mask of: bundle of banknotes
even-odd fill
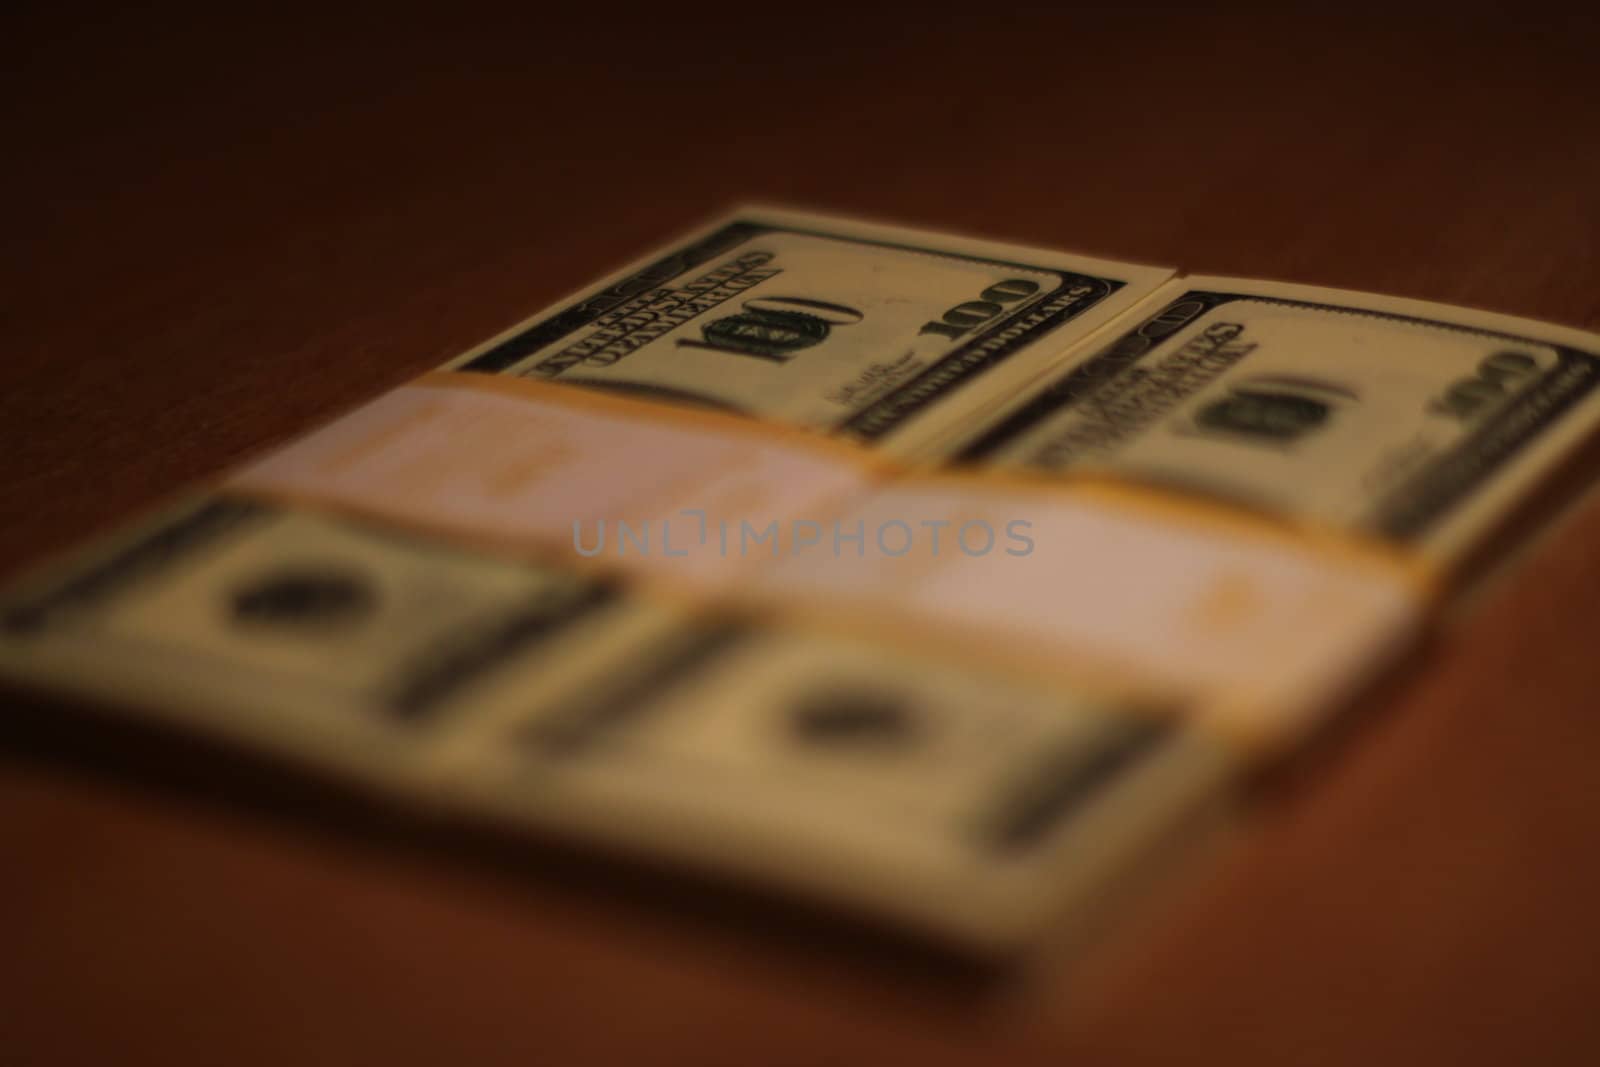
[[[1007,954],[1115,904],[1129,875],[1183,849],[1232,806],[1241,781],[1306,741],[1416,645],[1530,497],[1600,420],[1600,336],[1501,315],[1350,292],[1218,277],[777,210],[746,209],[632,265],[421,377],[180,497],[133,526],[16,580],[0,600],[0,676],[19,687],[63,691],[168,731],[197,731],[411,805],[614,853],[645,856],[819,900],[979,953]]]

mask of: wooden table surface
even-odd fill
[[[433,365],[735,201],[776,201],[1137,260],[1438,299],[1600,329],[1600,100],[1595,27],[1524,8],[1288,18],[1194,8],[1121,14],[984,5],[879,13],[865,7],[785,5],[778,12],[658,8],[648,17],[591,4],[580,11],[427,23],[386,12],[254,25],[216,12],[181,21],[77,8],[25,17],[5,31],[0,394],[0,561],[7,571]],[[1367,708],[1361,725],[1275,789],[1220,858],[1077,959],[989,977],[945,975],[937,964],[775,929],[609,885],[607,877],[522,875],[197,795],[12,744],[0,748],[0,1057],[6,1063],[1009,1064],[1057,1063],[1416,1064],[1595,1062],[1600,1058],[1600,701],[1600,506],[1580,506],[1427,657]]]

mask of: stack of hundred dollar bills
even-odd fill
[[[1413,647],[1526,500],[1600,419],[1600,336],[1501,315],[1350,292],[1210,276],[778,210],[747,209],[654,253],[427,374],[190,492],[134,525],[13,582],[0,601],[0,676],[15,687],[66,693],[165,733],[193,731],[418,810],[525,833],[530,850],[553,838],[765,886],[775,899],[811,899],[979,954],[1011,954],[1114,904],[1128,875],[1192,841],[1259,768],[1302,745]]]

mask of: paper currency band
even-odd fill
[[[786,426],[525,380],[436,372],[394,391],[231,475],[223,489],[358,513],[498,551],[561,558],[584,569],[619,570],[690,602],[749,602],[838,624],[945,636],[952,647],[1068,673],[1137,679],[1139,687],[1203,693],[1208,704],[1230,708],[1226,729],[1264,738],[1298,730],[1340,683],[1425,616],[1435,598],[1429,564],[1403,549],[1355,534],[1264,517],[1220,503],[1091,475],[1064,479],[909,468],[853,444]]]
[[[758,453],[802,461],[809,471],[830,467],[850,472],[849,483],[870,485],[909,480],[958,488],[1007,486],[1043,497],[1094,495],[1112,506],[1137,509],[1179,525],[1224,529],[1254,540],[1316,545],[1318,550],[1398,574],[1431,597],[1439,571],[1417,553],[1373,535],[1263,512],[1094,470],[1048,474],[1006,469],[947,469],[898,461],[860,444],[790,425],[532,380],[435,370],[225,476],[223,487],[355,510],[481,541],[532,542],[547,550],[572,553],[570,520],[597,521],[600,505],[611,508],[610,518],[638,521],[699,503],[692,495]],[[572,482],[601,466],[611,473],[604,501],[595,496],[535,497],[536,492],[573,490]],[[812,503],[819,483],[806,483],[788,497],[803,504]],[[707,458],[727,464],[708,470]]]

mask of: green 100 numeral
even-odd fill
[[[1033,281],[1013,278],[1000,281],[983,290],[978,299],[961,303],[945,311],[939,321],[930,321],[921,326],[920,334],[936,334],[956,339],[1002,312],[1006,305],[1038,292],[1039,285]]]

